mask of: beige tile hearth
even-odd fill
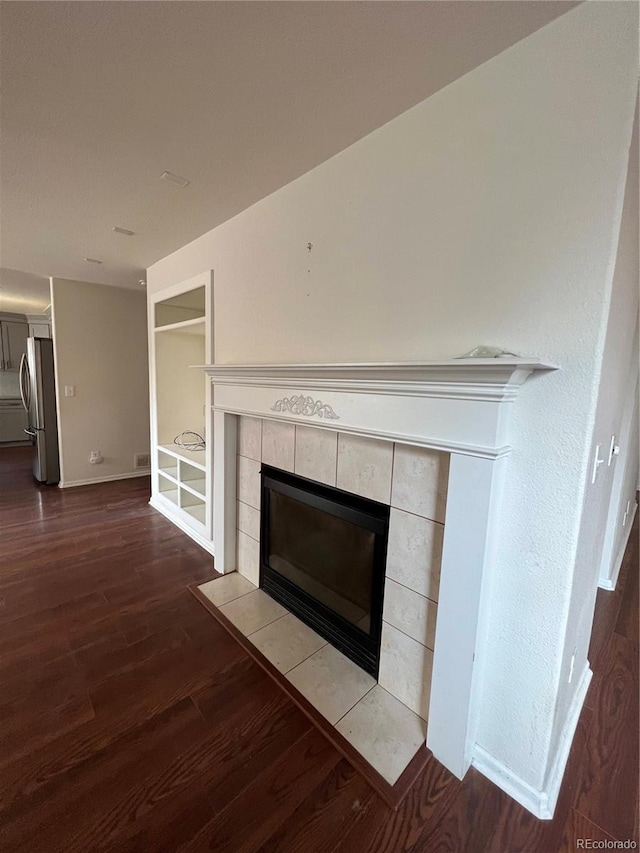
[[[327,644],[324,647],[289,672],[286,677],[300,692],[331,724],[335,725],[376,684],[376,680],[331,645]]]
[[[375,685],[337,724],[336,728],[373,767],[391,784],[395,783],[420,747],[424,744],[426,736],[426,723],[408,708],[379,685]]]
[[[290,683],[351,745],[387,782],[393,786],[426,740],[426,723],[405,704],[386,690],[373,678],[251,582],[237,573],[231,573],[200,585],[199,589],[254,646],[268,660],[285,676]],[[407,701],[416,700],[412,693],[416,687],[411,666],[406,673],[400,661],[393,653],[386,661],[396,668],[401,687],[408,684]],[[385,624],[382,649],[389,640],[389,629],[407,642],[429,654],[430,650]],[[381,681],[383,677],[383,663],[381,659]],[[408,649],[399,648],[400,654]]]
[[[252,592],[256,590],[256,586],[237,572],[233,572],[210,581],[203,584],[198,587],[201,592],[214,604],[219,607]]]
[[[308,658],[328,643],[323,638],[289,612],[288,614],[250,635],[249,638],[255,647],[282,673],[286,673]]]
[[[287,610],[260,589],[255,590],[220,607],[221,613],[227,618],[246,636],[252,634],[287,614]]]

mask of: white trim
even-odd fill
[[[203,331],[204,340],[204,358],[213,359],[213,333],[214,323],[213,302],[214,270],[208,270],[149,295],[147,300],[150,412],[152,495],[150,505],[174,523],[209,553],[214,554],[212,512],[213,439],[211,401],[212,389],[210,383],[205,383],[203,400],[205,417],[204,437],[206,444],[204,452],[193,454],[174,445],[163,445],[159,443],[157,410],[158,402],[158,378],[156,374],[156,339],[166,333]],[[170,478],[180,488],[196,496],[205,507],[205,522],[195,527],[190,524],[192,520],[182,508],[164,500],[159,489],[160,472],[158,462],[159,451],[176,458],[180,472],[184,462],[203,471],[205,480],[205,493],[195,494],[179,474],[178,479]],[[201,287],[205,289],[205,309],[204,316],[155,327],[155,309],[157,304]]]
[[[69,481],[59,481],[58,488],[69,488],[102,483],[127,479],[131,479],[139,477],[149,477],[151,474],[151,468],[138,469],[134,472],[114,475],[109,475],[98,478],[90,478],[81,480]]]
[[[554,814],[571,748],[584,703],[593,674],[588,661],[585,666],[565,720],[559,740],[555,758],[547,775],[546,788],[546,806],[548,813],[548,819],[552,819]]]
[[[214,545],[212,541],[199,533],[197,530],[182,521],[176,512],[164,506],[163,502],[151,497],[149,501],[149,505],[161,514],[198,544],[213,557],[215,556]]]
[[[593,673],[587,663],[584,670],[565,721],[556,756],[550,769],[545,787],[541,789],[536,788],[513,772],[479,745],[475,747],[472,762],[473,766],[481,773],[519,803],[536,817],[543,820],[551,820],[554,814],[568,758],[586,695]]]
[[[238,430],[237,417],[232,414],[215,411],[213,417],[213,463],[215,470],[213,481],[213,537],[215,552],[220,556],[216,570],[222,574],[237,570],[236,532],[237,496],[236,466],[237,462],[237,436]]]
[[[471,763],[476,742],[488,626],[488,600],[503,481],[507,459],[498,461],[451,454],[449,472],[433,662],[427,736],[427,745],[435,757],[460,779],[464,777]]]
[[[290,391],[282,386],[250,386],[228,383],[220,384],[212,378],[212,406],[215,412],[239,414],[291,423],[298,423],[341,432],[365,435],[384,440],[427,447],[448,452],[495,459],[509,454],[508,426],[512,405],[505,401],[441,398],[415,395],[351,393],[344,391],[326,390],[320,395],[297,383],[297,394],[287,397]]]
[[[186,333],[196,333],[204,336],[206,331],[206,318],[203,316],[160,326],[156,326],[154,330],[156,333],[163,332],[168,332],[183,331]]]
[[[63,419],[61,417],[61,393],[62,383],[58,366],[58,343],[59,337],[57,333],[54,303],[53,283],[55,278],[49,276],[51,302],[48,307],[50,311],[51,321],[51,334],[53,342],[53,348],[54,356],[53,361],[55,389],[56,418],[58,437],[59,471],[59,485],[61,488],[65,478],[65,460],[63,451],[64,431]]]
[[[359,393],[489,401],[506,401],[515,399],[519,388],[534,370],[558,370],[557,365],[534,358],[500,358],[496,359],[455,359],[439,362],[408,362],[304,364],[224,365],[201,365],[215,385],[230,385],[248,387],[297,388],[302,385],[307,389]]]
[[[511,453],[507,438],[511,405],[520,387],[534,370],[557,370],[555,365],[535,359],[460,359],[441,362],[275,365],[208,365],[201,367],[211,379],[213,411],[309,425],[444,451],[495,460]]]
[[[348,434],[359,435],[446,452],[495,460],[511,455],[512,448],[509,444],[493,448],[447,440],[440,440],[436,438],[398,432],[342,424],[338,422],[329,423],[320,421],[303,422],[299,418],[278,414],[261,412],[254,408],[247,408],[235,406],[224,405],[212,405],[214,412],[243,416],[258,417],[264,420],[272,420],[296,424]]]
[[[631,533],[638,506],[637,502],[634,502],[633,509],[630,517],[627,522],[628,528],[620,547],[619,551],[613,564],[612,570],[610,578],[600,578],[598,585],[599,588],[609,591],[613,591],[616,587],[619,574]]]
[[[548,798],[546,792],[535,788],[508,768],[480,746],[476,744],[473,755],[472,764],[478,771],[517,802],[539,819],[550,819],[547,809]]]

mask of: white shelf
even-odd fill
[[[181,479],[181,486],[189,491],[197,497],[205,497],[206,493],[206,477],[195,479]]]
[[[195,318],[156,327],[154,332],[159,333],[171,332],[204,336],[206,331],[205,326],[205,316]]]
[[[159,494],[164,498],[173,504],[177,506],[179,505],[179,491],[176,487],[176,489],[164,490],[160,490]]]
[[[166,453],[174,457],[185,461],[202,471],[206,472],[205,455],[205,451],[191,451],[174,444],[165,445],[161,444],[156,448],[161,452]]]
[[[170,478],[177,483],[178,479],[178,468],[177,464],[174,466],[165,466],[159,465],[158,470],[160,474]]]
[[[183,282],[167,287],[160,293],[150,294],[148,304],[149,350],[151,401],[151,428],[153,452],[152,504],[157,501],[156,508],[207,551],[213,555],[212,529],[211,474],[206,465],[211,456],[212,429],[211,384],[202,371],[192,370],[191,365],[212,360],[213,272],[208,271]],[[172,442],[175,436],[187,429],[195,430],[207,440],[207,450],[188,450]]]
[[[206,516],[206,505],[203,503],[197,505],[182,507],[182,510],[187,513],[193,518],[200,523],[204,525]]]

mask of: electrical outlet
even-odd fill
[[[65,385],[64,388],[65,397],[74,397],[75,395],[75,386],[73,385]]]

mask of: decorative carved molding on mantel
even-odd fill
[[[520,387],[532,372],[556,370],[559,366],[536,358],[455,359],[439,362],[402,362],[322,364],[209,365],[201,366],[210,377],[214,385],[232,385],[248,387],[266,387],[289,388],[360,393],[502,401],[514,399]]]
[[[330,405],[324,403],[320,400],[315,400],[310,396],[301,394],[279,399],[270,407],[273,412],[288,412],[295,415],[301,415],[307,417],[315,417],[331,419],[339,419],[339,417]]]

